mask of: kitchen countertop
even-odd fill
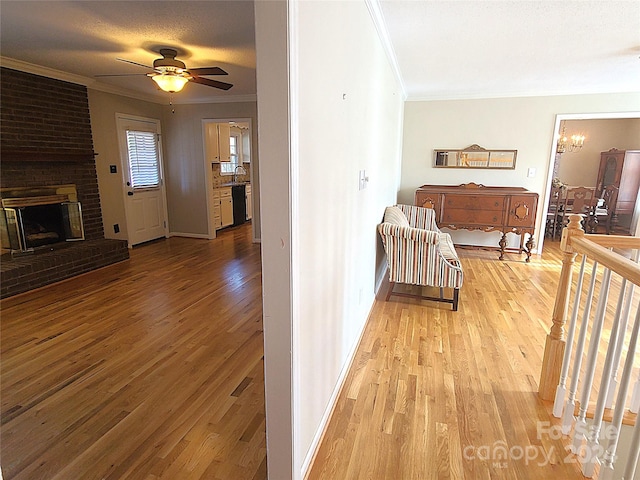
[[[215,188],[227,187],[231,186],[246,185],[250,184],[250,182],[228,182],[220,184]]]

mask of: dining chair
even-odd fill
[[[560,207],[566,192],[566,186],[552,186],[546,220],[545,235],[555,240],[557,234],[561,232],[560,215]]]
[[[594,208],[593,215],[593,224],[592,233],[596,233],[599,225],[604,225],[606,234],[610,234],[612,226],[612,219],[614,218],[618,192],[618,187],[614,185],[609,185],[603,188],[599,196],[599,200]]]
[[[581,187],[568,187],[564,198],[560,206],[560,231],[564,227],[569,215],[574,214],[581,214],[587,220],[584,224],[585,230],[590,231],[593,227],[593,210],[596,204],[597,198],[595,194],[595,187]]]

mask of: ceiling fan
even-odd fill
[[[180,91],[188,81],[224,90],[228,90],[234,85],[227,83],[201,77],[212,75],[227,75],[227,72],[218,67],[206,67],[187,69],[185,63],[175,58],[178,55],[176,49],[165,48],[158,50],[162,57],[155,60],[152,67],[118,57],[117,60],[125,62],[153,70],[154,71],[143,75],[151,77],[162,90],[172,93]],[[96,75],[96,77],[141,75],[143,74],[117,74],[115,75]]]

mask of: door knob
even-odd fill
[[[130,191],[126,193],[130,196],[132,196],[135,194],[131,191]]]

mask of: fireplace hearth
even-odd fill
[[[0,189],[0,242],[3,254],[0,260],[0,299],[37,288],[105,266],[128,259],[129,255],[126,241],[94,238],[85,239],[81,205],[78,201],[76,187],[72,184]]]

